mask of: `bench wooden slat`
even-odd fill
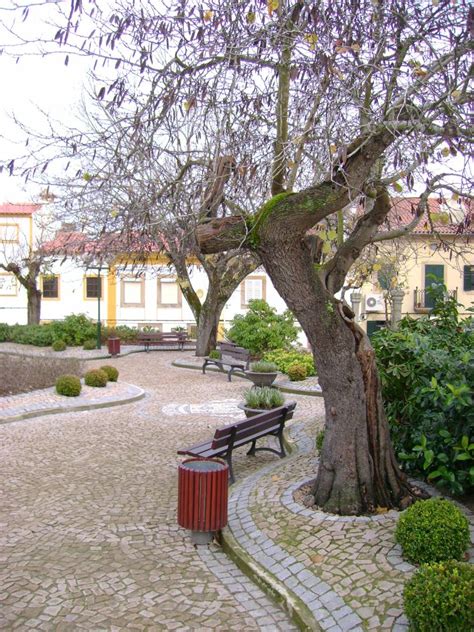
[[[176,343],[181,351],[188,339],[187,332],[139,332],[137,338],[137,342],[144,345],[147,352],[151,345],[163,345]]]
[[[242,347],[239,347],[231,343],[222,342],[219,345],[220,358],[214,358],[206,357],[202,366],[203,375],[205,374],[205,370],[208,365],[214,365],[223,371],[227,368],[228,380],[231,381],[231,375],[236,370],[244,371],[248,368],[250,360],[250,352]]]
[[[294,409],[296,404],[294,402],[285,406],[262,413],[223,428],[216,429],[213,439],[196,445],[190,448],[178,450],[178,454],[205,458],[214,457],[224,457],[229,465],[229,474],[232,483],[234,480],[232,465],[232,451],[236,448],[248,444],[252,444],[248,454],[253,454],[259,450],[268,450],[275,453],[282,458],[285,454],[282,435],[285,422],[292,418]],[[274,436],[278,439],[280,446],[280,451],[267,447],[256,447],[256,441],[265,436]]]

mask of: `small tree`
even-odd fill
[[[249,300],[249,309],[245,315],[236,315],[233,319],[227,336],[237,344],[248,349],[252,354],[259,355],[275,349],[288,349],[297,338],[299,328],[295,324],[294,317],[288,309],[281,315],[277,314],[276,309],[270,306],[266,301],[259,299]]]

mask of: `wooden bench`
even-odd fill
[[[215,365],[222,371],[227,370],[228,377],[228,381],[231,381],[232,373],[237,370],[244,371],[248,369],[250,360],[250,352],[246,349],[237,346],[231,343],[224,343],[224,342],[219,345],[220,358],[215,358],[205,357],[202,369],[204,375],[207,365]]]
[[[176,344],[181,352],[187,339],[188,341],[187,332],[171,332],[167,333],[161,332],[139,332],[137,339],[137,344],[143,344],[146,352],[148,352],[151,346],[169,345]]]
[[[246,455],[254,455],[258,451],[270,451],[282,458],[286,455],[283,440],[284,423],[292,418],[296,403],[292,402],[287,405],[264,412],[226,427],[217,429],[212,440],[199,444],[187,449],[178,450],[177,454],[204,458],[221,457],[225,459],[229,467],[229,476],[231,484],[235,481],[232,464],[232,453],[234,449],[250,443],[251,446]],[[279,443],[279,450],[268,447],[256,447],[257,440],[266,436],[275,436]]]

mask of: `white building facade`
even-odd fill
[[[93,320],[99,319],[108,326],[123,325],[142,328],[148,326],[166,332],[177,326],[185,328],[192,335],[195,331],[195,318],[178,285],[172,268],[164,254],[150,255],[148,262],[139,267],[120,264],[97,268],[81,266],[76,259],[57,256],[46,259],[38,279],[38,287],[42,291],[41,312],[41,322],[60,320],[71,314],[85,314]],[[18,261],[30,254],[48,239],[53,239],[57,227],[48,221],[48,208],[38,204],[2,204],[0,208],[0,263]],[[243,281],[225,305],[221,318],[222,327],[227,328],[235,314],[243,314],[247,311],[249,299],[263,298],[280,313],[286,309],[286,305],[275,289],[263,268],[258,268]],[[27,298],[26,291],[12,273],[0,269],[0,322],[11,324],[27,324]],[[208,286],[208,278],[204,270],[198,264],[191,264],[190,269],[191,282],[200,299],[204,300]]]

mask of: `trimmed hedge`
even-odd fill
[[[84,379],[86,385],[93,387],[106,387],[108,379],[107,374],[103,370],[99,369],[92,369],[85,374]]]
[[[404,556],[410,561],[417,564],[453,559],[460,560],[470,545],[469,522],[461,511],[450,501],[438,498],[431,499],[417,502],[406,510],[400,517],[397,524],[395,535],[397,541],[402,547]]]
[[[287,371],[288,376],[291,381],[304,381],[308,376],[307,372],[307,368],[305,365],[298,362],[294,362],[288,366]]]
[[[59,339],[54,341],[52,345],[52,349],[56,352],[58,352],[66,350],[67,346],[64,340]]]
[[[85,350],[92,350],[96,349],[97,344],[95,339],[88,339],[84,341],[83,348]]]
[[[58,394],[70,397],[75,397],[79,395],[81,391],[81,385],[80,378],[76,376],[72,375],[62,375],[57,378],[56,383],[56,391]]]
[[[451,560],[423,565],[406,584],[403,592],[405,613],[411,623],[410,630],[417,632],[471,632],[474,628],[474,566]]]
[[[107,375],[108,381],[113,382],[117,382],[119,374],[119,371],[113,366],[109,365],[105,365],[101,367],[100,366],[100,370],[104,372]]]

